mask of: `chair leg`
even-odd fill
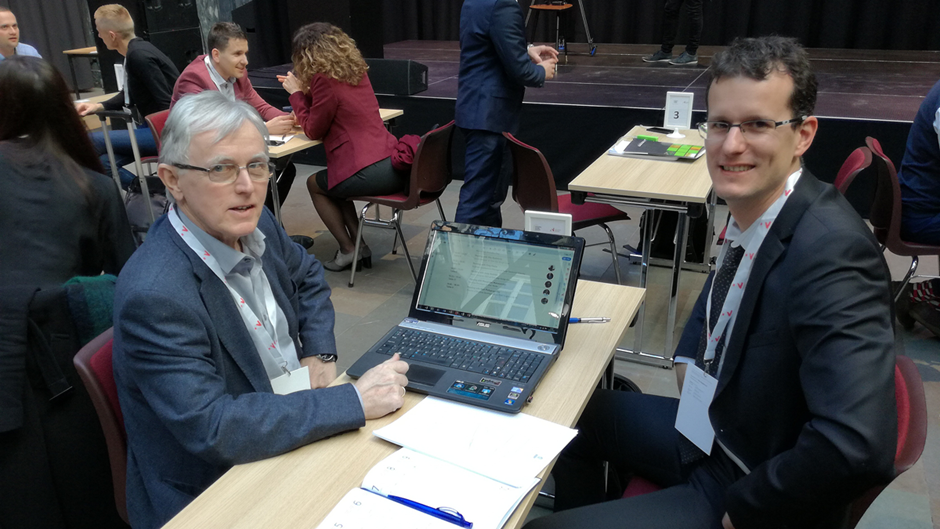
[[[894,295],[894,300],[896,304],[901,295],[904,291],[907,285],[910,281],[917,269],[919,262],[918,256],[913,256],[911,265],[907,273],[900,283]]]
[[[439,199],[436,199],[435,202],[437,206],[440,216],[440,220],[446,222],[446,217],[444,213],[444,211],[440,202]]]
[[[403,235],[400,223],[400,211],[396,210],[396,215],[393,216],[393,220],[391,221],[394,225],[397,232],[397,237],[400,237],[402,242],[402,246],[414,280],[417,284],[417,274]]]
[[[362,234],[364,226],[364,221],[369,209],[372,205],[371,203],[367,203],[362,209],[359,218],[357,237],[356,239],[353,260],[353,264],[351,267],[350,277],[348,287],[352,288],[354,284],[355,275],[357,267],[358,259],[360,252],[360,247],[362,239]]]
[[[619,265],[617,248],[614,236],[610,228],[604,223],[598,224],[604,229],[608,236],[614,269],[617,282],[620,286],[623,284]]]
[[[399,238],[399,230],[395,232],[393,240],[393,244],[391,252],[393,255],[397,255],[397,251]],[[401,210],[393,209],[392,214],[393,218],[400,218],[401,214]],[[405,239],[402,239],[403,244]]]

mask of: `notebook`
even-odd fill
[[[392,329],[347,370],[347,374],[356,379],[397,352],[410,364],[408,390],[510,413],[517,413],[522,409],[563,347],[584,247],[583,238],[436,221],[431,227],[408,317]]]

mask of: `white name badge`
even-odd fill
[[[709,420],[708,409],[713,399],[717,386],[717,381],[714,377],[707,375],[701,368],[689,363],[683,385],[676,421],[676,429],[704,452],[710,455],[714,439],[714,430]]]
[[[273,389],[274,393],[281,395],[286,395],[298,391],[311,389],[310,383],[309,370],[307,366],[303,366],[295,370],[284,374],[270,381]]]

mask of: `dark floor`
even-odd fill
[[[562,58],[556,78],[540,90],[526,91],[526,102],[538,103],[662,109],[665,91],[691,91],[695,93],[694,109],[704,111],[705,70],[712,55],[722,48],[709,46],[699,48],[699,66],[679,67],[656,63],[643,63],[640,58],[655,51],[655,46],[626,44],[599,44],[592,58],[587,44],[571,43],[567,63]],[[940,51],[903,51],[811,49],[810,56],[819,81],[819,94],[816,114],[821,117],[883,121],[911,121],[923,97],[940,77]],[[456,98],[459,52],[459,43],[455,41],[403,41],[385,45],[385,59],[412,59],[428,66],[428,89],[418,97]]]

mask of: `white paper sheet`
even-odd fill
[[[399,419],[384,428],[374,431],[374,435],[393,443],[456,465],[514,487],[524,487],[555,458],[578,432],[574,430],[522,413],[511,415],[435,398],[428,397]]]

